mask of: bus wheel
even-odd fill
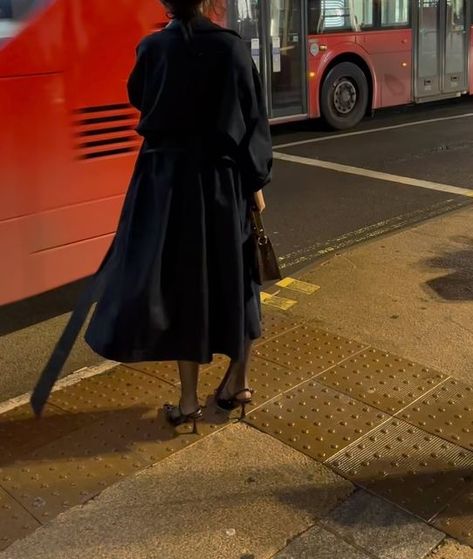
[[[342,62],[332,68],[328,73],[323,83],[320,102],[322,116],[329,126],[339,130],[348,129],[356,126],[364,117],[367,111],[369,96],[369,91],[367,79],[361,68],[355,64],[350,62]]]

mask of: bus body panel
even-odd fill
[[[6,77],[35,75],[62,71],[66,64],[67,38],[65,31],[66,0],[53,2],[44,10],[34,14],[32,18],[16,36],[0,46],[0,80]]]
[[[63,102],[64,94],[63,74],[42,74],[33,76],[5,78],[0,81],[0,106],[6,108],[2,113],[2,148],[0,152],[0,174],[1,178],[0,199],[0,221],[30,214],[50,208],[54,205],[55,192],[67,192],[68,188],[64,182],[72,179],[69,144],[68,121]]]
[[[377,85],[374,89],[379,93],[375,96],[373,108],[390,107],[410,103],[413,99],[413,91],[412,68],[413,61],[412,32],[409,28],[400,30],[376,31],[357,34],[356,39],[358,45],[364,50],[366,59],[371,61]]]
[[[8,272],[0,277],[0,304],[12,302],[59,286],[91,274],[96,269],[112,239],[140,141],[134,129],[139,114],[127,104],[126,82],[134,61],[134,51],[141,38],[166,24],[165,9],[155,0],[121,0],[113,8],[108,0],[56,0],[43,11],[36,13],[19,34],[0,46],[0,101],[3,138],[0,154],[0,258],[8,264]]]

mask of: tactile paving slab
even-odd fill
[[[94,422],[32,452],[25,459],[0,469],[0,483],[18,502],[41,522],[45,521],[72,506],[84,503],[110,485],[135,472],[193,443],[227,424],[226,419],[216,415],[213,409],[205,410],[204,420],[198,423],[199,435],[192,434],[192,425],[186,424],[174,429],[165,419],[163,408],[164,403],[177,403],[179,395],[178,389],[153,377],[121,367],[117,374],[92,383],[87,379],[76,385],[65,390],[74,389],[73,394],[57,395],[59,403],[66,407],[73,407],[75,414],[90,411]],[[114,402],[110,401],[106,394],[114,394]]]
[[[250,364],[249,377],[249,385],[254,391],[252,404],[249,408],[258,406],[278,396],[282,393],[299,384],[307,378],[299,372],[295,372],[265,360],[257,357],[253,357]],[[216,389],[225,375],[227,365],[218,365],[203,372],[200,380],[199,391],[203,398],[209,395],[213,396]]]
[[[168,383],[148,375],[124,366],[119,366],[104,373],[85,379],[78,383],[53,393],[50,399],[51,403],[66,411],[77,413],[83,413],[102,414],[107,411],[112,411],[129,408],[135,406],[153,406],[160,405],[163,400],[163,395],[169,398],[175,398],[178,390]]]
[[[138,470],[143,464],[138,458],[127,452],[125,440],[121,446],[112,438],[107,438],[106,433],[97,430],[93,431],[90,426],[69,435],[33,452],[29,459],[0,469],[0,485],[39,521],[44,522],[74,505],[82,504],[113,483]]]
[[[262,327],[262,337],[255,341],[255,345],[259,345],[281,334],[301,325],[305,321],[301,318],[295,318],[291,316],[285,315],[279,312],[271,311],[265,309],[263,312]]]
[[[415,425],[428,432],[450,441],[469,450],[473,450],[473,387],[454,379],[449,378],[426,396],[399,413],[399,417]]]
[[[356,355],[334,368],[318,376],[317,380],[356,399],[360,400],[390,414],[394,414],[414,401],[446,379],[447,375],[440,373],[394,355],[374,348],[370,348]]]
[[[45,408],[43,416],[40,421],[35,417],[29,405],[23,405],[4,413],[0,414],[0,466],[19,460],[35,449],[47,444],[60,437],[85,425],[90,422],[90,417],[68,414],[52,405],[48,404]]]
[[[180,381],[177,363],[173,361],[171,362],[146,362],[127,364],[127,368],[133,369],[147,374],[167,382],[176,386],[180,386]],[[222,355],[215,355],[213,363],[200,365],[200,370],[204,371],[217,363],[224,363],[229,359]]]
[[[367,346],[307,325],[302,325],[283,334],[257,347],[255,351],[258,356],[304,374],[310,378],[341,362],[367,347]]]
[[[0,488],[0,551],[7,547],[16,540],[26,536],[40,526],[40,523],[9,495],[4,490]]]
[[[379,411],[320,384],[315,381],[309,381],[287,392],[280,398],[264,406],[260,410],[250,413],[246,421],[259,429],[319,461],[323,462],[388,419],[386,415]]]
[[[441,511],[453,497],[465,488],[471,475],[473,466],[473,453],[423,431],[400,420],[394,419],[382,425],[333,457],[327,462],[343,476],[428,521]]]
[[[467,488],[458,495],[454,497],[446,509],[442,511],[433,523],[436,528],[454,537],[460,541],[473,547],[473,485],[470,481]]]

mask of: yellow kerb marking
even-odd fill
[[[285,311],[289,310],[292,307],[297,304],[297,301],[290,299],[269,294],[270,293],[261,292],[261,300],[262,304]]]
[[[277,283],[278,286],[301,293],[310,295],[316,293],[320,288],[320,286],[313,284],[294,279],[295,278],[287,277]]]

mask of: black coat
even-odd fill
[[[105,278],[105,286],[86,334],[86,340],[96,352],[107,358],[125,362],[147,360],[186,360],[204,363],[211,361],[214,353],[226,354],[233,359],[243,358],[245,340],[260,337],[259,289],[254,281],[254,257],[249,218],[253,194],[269,182],[272,162],[271,140],[260,79],[245,44],[236,34],[217,26],[203,17],[186,24],[175,20],[164,30],[145,38],[139,45],[136,65],[130,77],[128,86],[131,103],[142,112],[137,130],[144,137],[113,245],[102,271]]]

